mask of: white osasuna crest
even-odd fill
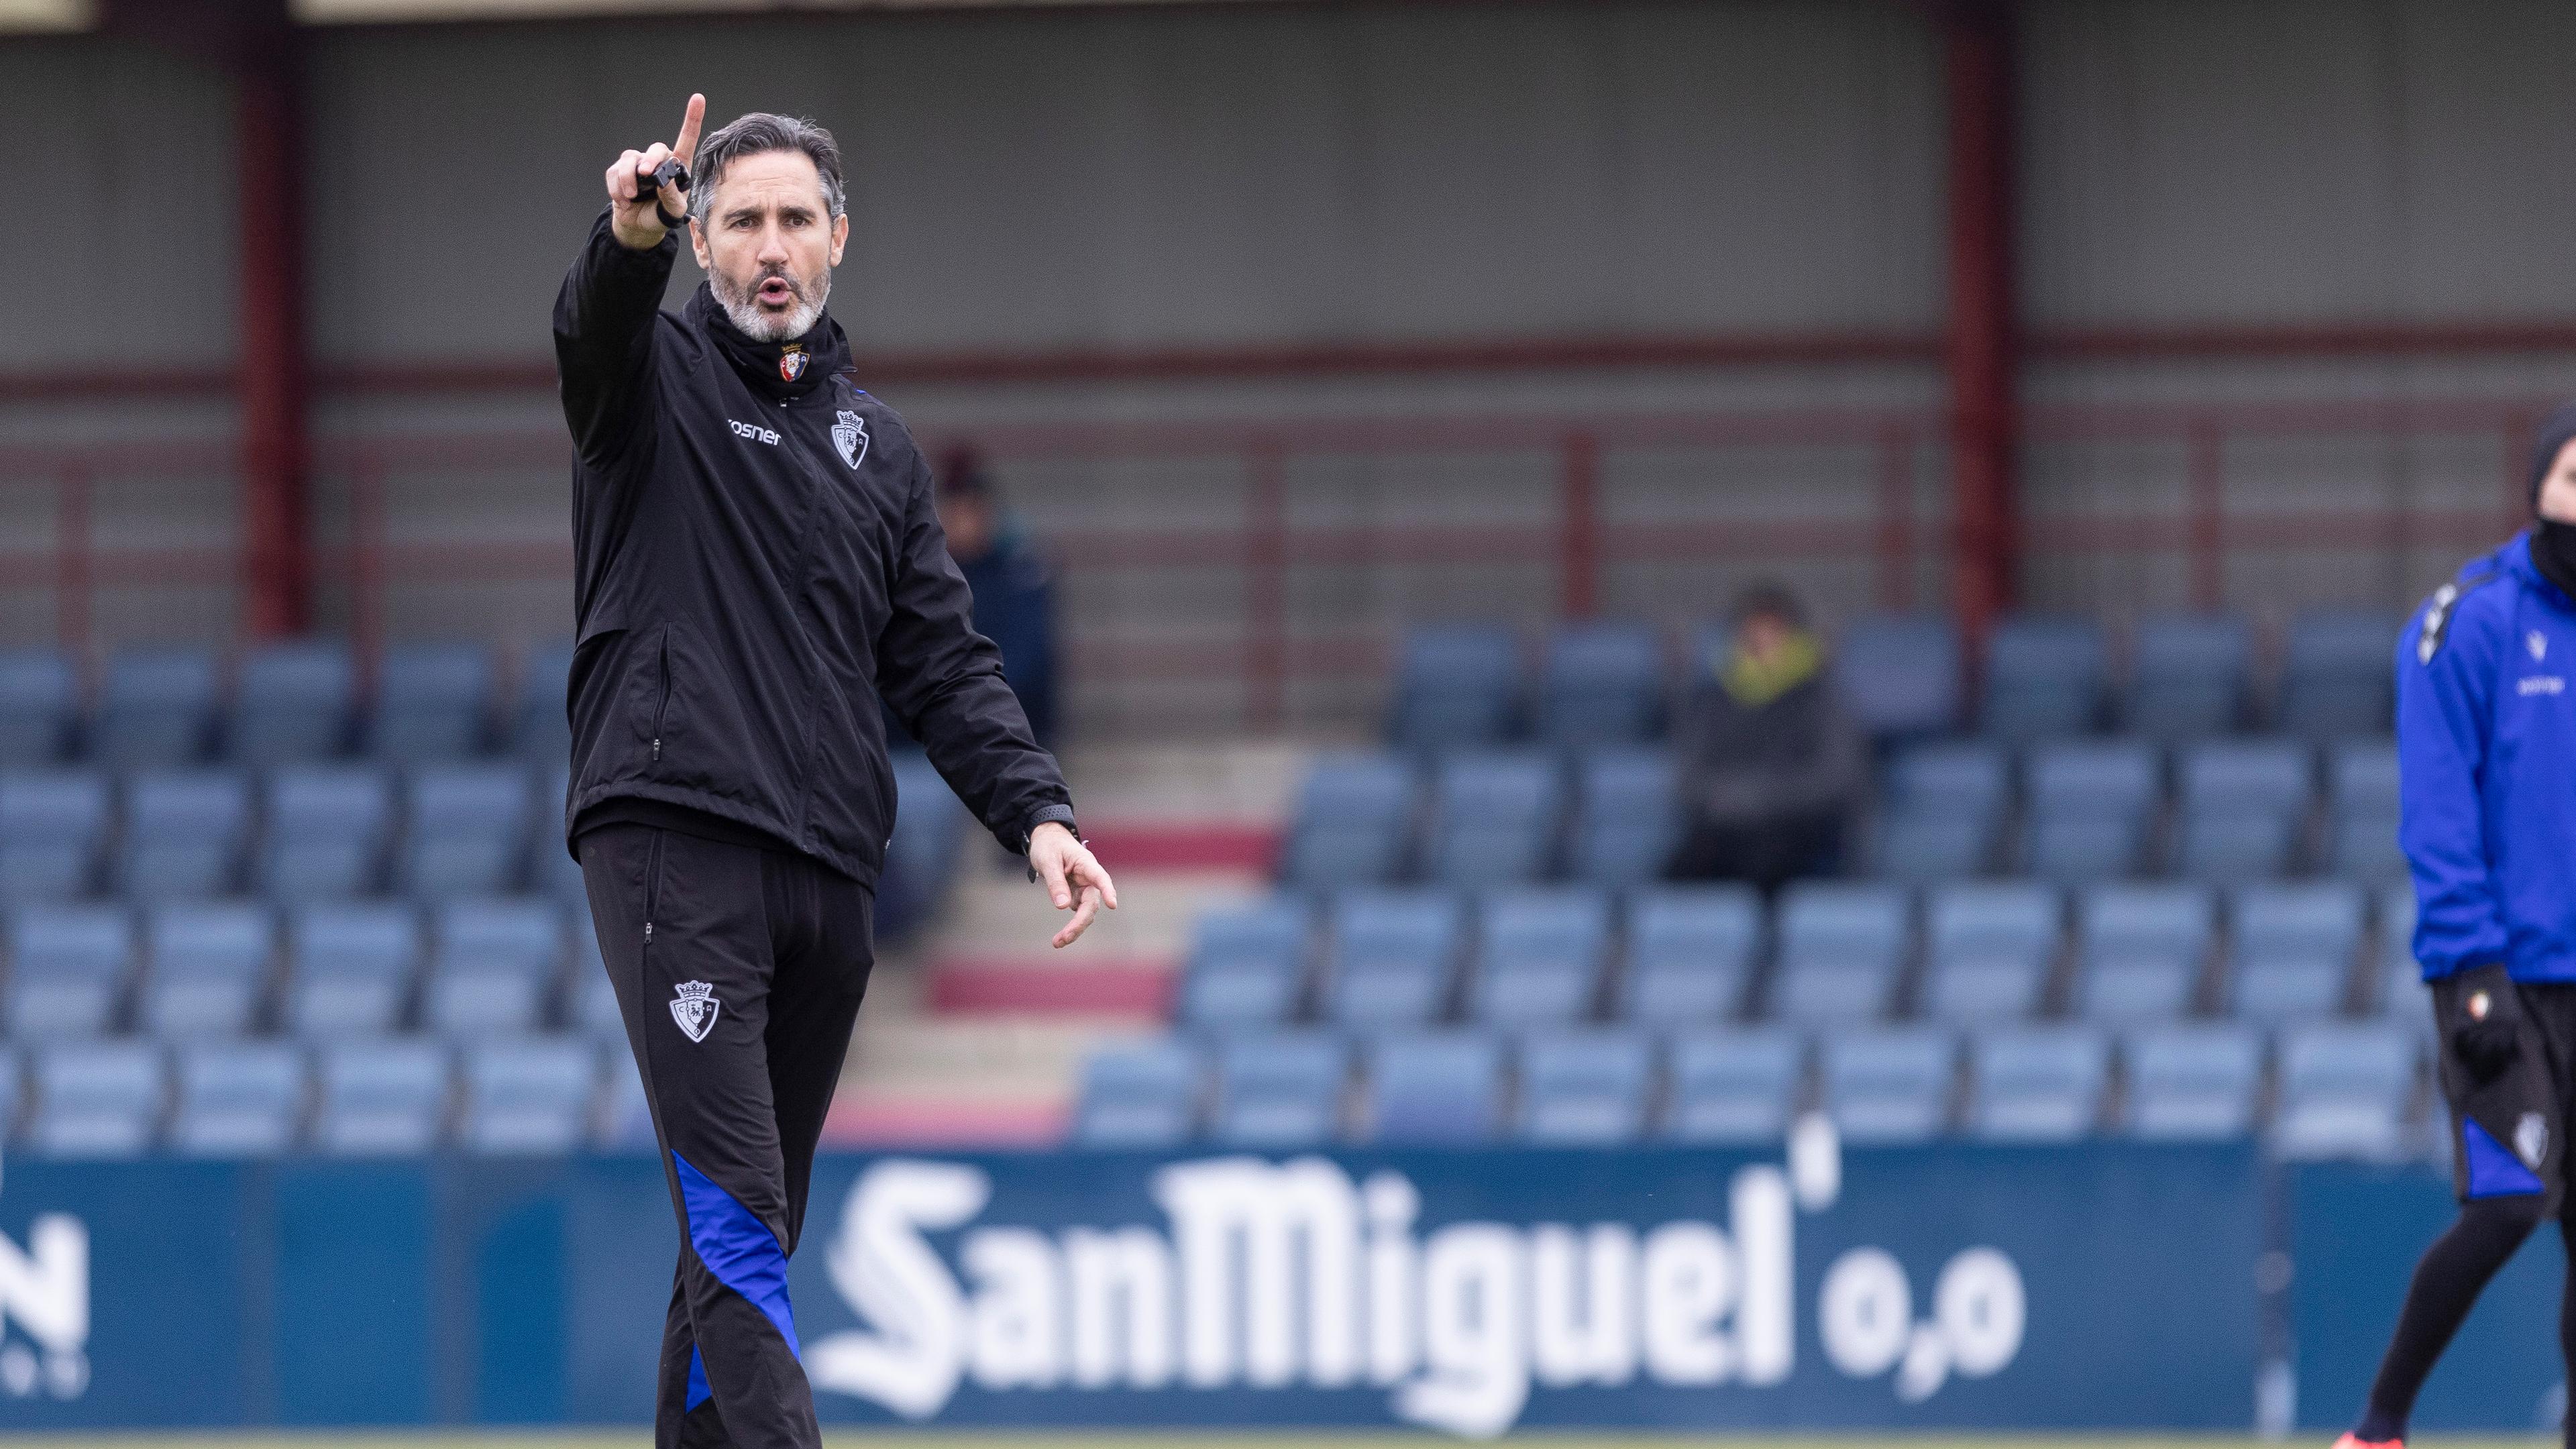
[[[2527,632],[2525,643],[2532,660],[2541,661],[2545,659],[2548,642],[2544,633],[2536,629]]]
[[[856,469],[865,457],[869,441],[869,436],[863,420],[856,412],[838,409],[837,419],[831,430],[831,436],[838,450],[850,467]]]
[[[694,1043],[703,1042],[717,1019],[720,1003],[714,998],[712,984],[702,981],[687,981],[679,984],[670,1008],[674,1020],[685,1035]]]
[[[2546,1118],[2538,1112],[2525,1112],[2517,1121],[2514,1136],[2515,1150],[2526,1166],[2536,1170],[2540,1167],[2547,1151],[2549,1133]]]

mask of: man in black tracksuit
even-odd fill
[[[722,1444],[810,1449],[820,1443],[786,1293],[786,1260],[800,1233],[811,1164],[870,966],[872,892],[895,812],[880,699],[926,747],[948,783],[1073,916],[1054,944],[1076,938],[1115,888],[1075,835],[1068,790],[1003,679],[996,648],[972,630],[970,593],[944,547],[927,468],[897,415],[852,385],[843,331],[821,310],[847,233],[839,159],[828,134],[809,123],[754,113],[697,142],[704,100],[693,96],[677,142],[625,153],[607,172],[609,203],[567,277],[553,315],[563,404],[575,443],[576,648],[568,697],[574,743],[566,825],[648,1099],[684,1241],[665,1329],[655,1421],[659,1449]],[[684,213],[708,278],[678,317],[660,311]],[[698,174],[655,174],[670,159]]]

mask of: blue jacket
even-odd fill
[[[2470,563],[2425,605],[2402,637],[2396,659],[2397,732],[2401,771],[2400,844],[2410,864],[2419,907],[2413,950],[2428,979],[2500,960],[2517,981],[2576,981],[2576,699],[2567,681],[2576,671],[2576,603],[2536,572],[2526,536]]]

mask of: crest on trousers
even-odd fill
[[[859,467],[866,454],[869,438],[863,419],[857,413],[847,410],[837,410],[837,419],[831,430],[832,441],[847,464],[854,469]]]
[[[2536,661],[2545,661],[2548,644],[2547,636],[2535,628],[2526,634],[2526,646],[2532,658]]]
[[[2547,1152],[2549,1132],[2546,1118],[2538,1112],[2525,1112],[2518,1119],[2514,1133],[2514,1148],[2527,1167],[2538,1170]]]
[[[720,1003],[714,998],[712,984],[702,981],[690,981],[679,984],[670,1008],[674,1020],[685,1035],[694,1043],[702,1043],[717,1019]]]

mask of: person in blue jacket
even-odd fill
[[[2419,903],[2413,950],[2431,987],[2459,1217],[2421,1258],[2361,1419],[2337,1449],[2402,1444],[2416,1392],[2488,1280],[2540,1223],[2553,1217],[2576,1250],[2576,1220],[2567,1215],[2565,1136],[2576,1073],[2576,699],[2568,685],[2576,670],[2576,403],[2553,412],[2536,439],[2530,469],[2534,524],[2436,590],[2403,635],[2395,663],[2402,813],[2399,834]],[[2576,1366],[2576,1292],[2562,1300],[2561,1349]]]
[[[1016,695],[1039,743],[1052,747],[1057,740],[1058,710],[1055,615],[1051,569],[1006,509],[980,459],[971,450],[958,449],[941,468],[935,503],[952,557],[971,587],[974,629],[993,641],[1001,653],[1004,679]]]

